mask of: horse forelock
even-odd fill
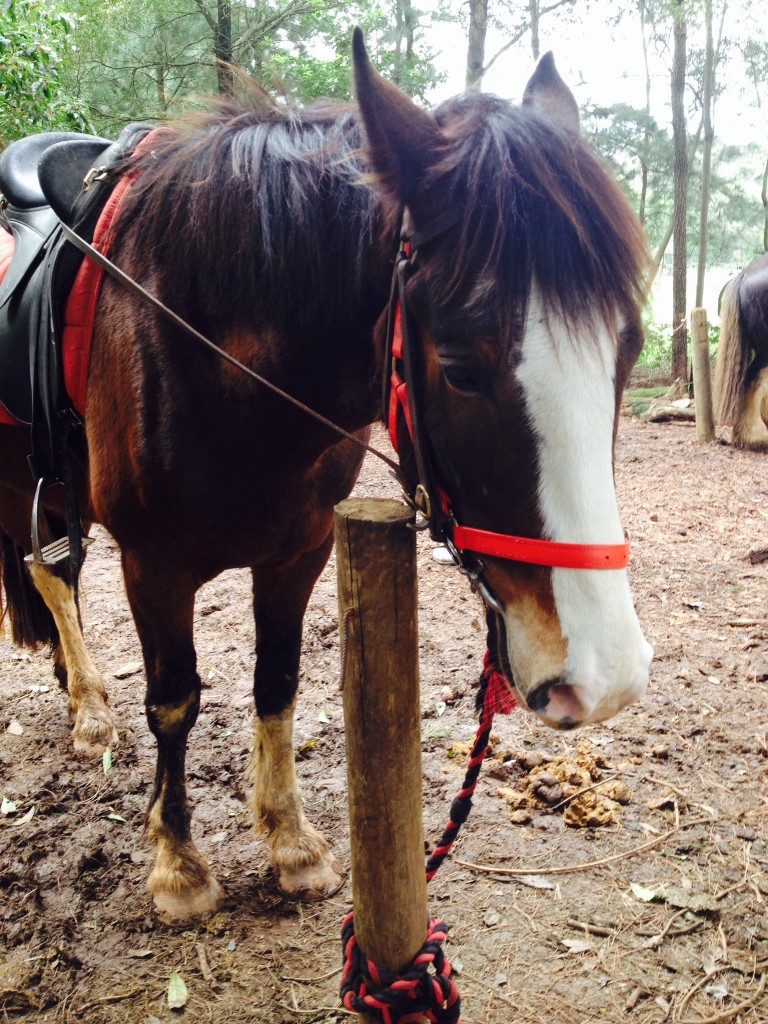
[[[164,292],[209,321],[245,326],[265,323],[300,334],[322,322],[354,322],[366,297],[366,273],[370,272],[381,226],[375,193],[363,180],[361,127],[352,106],[324,103],[302,110],[280,105],[258,93],[248,109],[229,101],[170,126],[152,150],[133,165],[138,177],[123,206],[114,232],[130,262],[157,267]]]
[[[644,230],[618,186],[586,142],[549,124],[540,115],[487,94],[467,94],[441,105],[435,114],[449,145],[429,171],[428,187],[441,196],[441,206],[461,210],[461,225],[452,260],[435,266],[436,288],[471,305],[485,304],[489,295],[494,294],[500,330],[518,332],[525,317],[534,278],[540,298],[567,321],[599,318],[612,323],[618,312],[638,309],[644,298],[649,277],[650,260]]]

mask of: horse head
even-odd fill
[[[512,538],[536,538],[568,545],[606,545],[614,551],[625,541],[614,486],[614,444],[622,391],[642,345],[640,313],[648,264],[643,230],[620,191],[580,135],[577,104],[548,55],[541,59],[518,108],[488,94],[466,94],[427,114],[374,71],[358,30],[352,42],[357,95],[367,136],[369,160],[380,189],[385,221],[399,222],[412,247],[401,293],[420,370],[411,400],[422,423],[422,459],[399,424],[401,462],[406,478],[419,483],[420,462],[428,459],[445,522]],[[565,568],[555,560],[543,565],[487,553],[469,560],[488,606],[492,654],[525,705],[554,727],[565,728],[605,719],[644,694],[652,654],[634,611],[626,568]]]

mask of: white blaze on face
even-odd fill
[[[577,334],[557,316],[544,317],[534,291],[517,377],[525,393],[526,408],[538,443],[539,500],[545,538],[559,542],[606,544],[624,541],[614,486],[612,461],[617,344],[610,330],[598,320]],[[553,687],[544,717],[554,720],[573,718],[576,710],[581,722],[603,720],[641,696],[647,684],[652,650],[643,636],[633,605],[626,570],[578,570],[553,568],[552,581],[556,609],[568,650],[561,685]]]

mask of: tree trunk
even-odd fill
[[[674,50],[671,86],[671,98],[674,150],[673,298],[673,335],[672,370],[674,378],[687,379],[687,336],[686,313],[687,305],[686,288],[687,254],[686,221],[688,173],[688,150],[684,101],[686,58],[686,21],[684,0],[676,0],[674,14]]]
[[[155,71],[155,82],[157,98],[157,109],[158,113],[161,117],[167,115],[167,101],[165,83],[166,69],[163,60],[162,47],[156,46]]]
[[[540,53],[539,23],[540,19],[539,0],[529,0],[529,14],[532,54],[534,62],[538,61]]]
[[[232,96],[234,92],[234,76],[231,66],[233,62],[232,31],[231,5],[229,0],[217,0],[217,19],[214,52],[217,63],[217,87],[220,95]]]
[[[761,197],[764,212],[763,245],[764,251],[768,252],[768,157],[765,163],[762,182]]]
[[[657,273],[659,268],[667,247],[672,237],[674,226],[674,213],[669,222],[666,230],[661,242],[658,247],[654,259],[655,266]],[[703,128],[703,119],[700,119],[696,132],[688,148],[688,162],[689,166],[694,161],[698,148]]]
[[[641,223],[645,225],[646,221],[646,207],[648,187],[651,141],[651,80],[648,55],[648,42],[646,32],[646,7],[645,0],[639,0],[639,8],[645,78],[645,122],[641,152],[641,186],[638,213]]]
[[[393,81],[398,87],[407,92],[407,70],[412,61],[413,55],[415,23],[415,18],[411,0],[398,0],[396,12],[396,58]]]
[[[706,271],[708,244],[708,219],[711,183],[711,161],[714,133],[712,113],[713,113],[715,78],[712,14],[712,0],[705,0],[704,4],[706,39],[703,91],[703,112],[704,136],[699,233],[699,251],[695,306],[702,307]]]
[[[469,0],[469,19],[466,76],[466,90],[480,90],[484,71],[485,47],[487,28],[487,22],[488,0]]]

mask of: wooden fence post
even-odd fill
[[[380,967],[402,973],[425,943],[428,925],[422,805],[421,728],[418,670],[418,644],[415,534],[407,525],[413,513],[398,501],[352,498],[335,507],[335,523],[345,725],[355,934],[362,953]]]
[[[715,438],[708,329],[706,310],[702,308],[695,308],[691,314],[691,339],[697,439],[702,442],[711,442]]]

